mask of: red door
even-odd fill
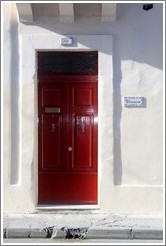
[[[38,147],[39,151],[38,160],[38,204],[97,204],[97,79],[96,75],[82,75],[78,76],[70,75],[60,76],[55,74],[53,75],[45,75],[39,76],[38,91],[38,113],[39,119],[38,136]]]

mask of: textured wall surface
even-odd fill
[[[99,170],[98,187],[100,211],[160,214],[162,213],[163,141],[163,78],[162,63],[163,59],[162,40],[162,4],[156,2],[153,9],[149,11],[143,11],[141,3],[123,3],[117,5],[117,20],[113,23],[101,23],[100,7],[97,3],[94,8],[88,8],[85,16],[83,10],[78,3],[75,7],[76,14],[74,23],[60,23],[57,16],[58,12],[57,5],[54,13],[50,7],[45,13],[42,5],[33,4],[34,24],[28,24],[18,23],[17,10],[15,4],[5,4],[3,13],[4,23],[3,45],[5,49],[3,79],[3,91],[4,113],[3,117],[4,131],[4,212],[34,212],[37,199],[37,81],[35,51],[39,49],[65,49],[60,44],[60,36],[73,36],[76,43],[71,49],[99,49],[99,55],[99,144],[98,164]],[[144,108],[124,108],[124,96],[140,96],[145,98]]]

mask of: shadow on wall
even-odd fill
[[[101,16],[88,15],[86,12],[87,17],[77,20],[76,18],[74,23],[60,23],[59,16],[50,16],[46,20],[46,17],[43,12],[44,17],[37,15],[38,11],[33,10],[34,16],[34,23],[30,25],[23,24],[25,32],[28,33],[28,29],[32,33],[32,26],[34,26],[35,33],[42,34],[46,33],[51,32],[63,35],[89,35],[97,34],[102,35],[117,35],[119,38],[120,60],[132,60],[141,63],[147,64],[156,68],[161,69],[163,68],[162,60],[163,52],[163,38],[162,34],[163,28],[163,3],[154,3],[153,8],[148,11],[143,10],[143,3],[117,3],[117,18],[116,22],[108,23],[101,23]],[[107,52],[103,46],[103,53]],[[47,11],[44,10],[45,6],[43,4],[43,11]]]
[[[12,11],[11,15],[12,20],[10,28],[11,36],[11,71],[11,120],[12,118],[11,127],[11,171],[10,182],[13,186],[14,185],[18,183],[19,175],[19,57],[18,36],[18,23],[16,18],[14,15],[14,11]],[[14,6],[12,6],[12,10],[13,10]]]
[[[114,174],[114,184],[117,185],[121,185],[122,181],[122,169],[121,150],[121,132],[120,128],[121,116],[122,109],[121,100],[121,81],[122,77],[121,68],[121,64],[119,50],[119,40],[117,35],[114,35],[113,40],[114,47],[113,52],[113,137],[114,141],[113,148],[114,164],[113,162]]]
[[[127,60],[131,60],[135,61],[139,63],[148,64],[148,65],[163,70],[163,3],[157,3],[153,4],[153,8],[148,11],[143,10],[143,4],[128,4],[120,4],[117,13],[117,19],[119,15],[119,21],[117,20],[117,23],[120,27],[119,37],[120,39],[120,46],[119,46],[121,50],[120,55],[121,60],[123,61]]]

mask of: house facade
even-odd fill
[[[163,43],[163,2],[154,2],[150,8],[146,9],[143,3],[133,2],[129,3],[75,2],[7,2],[3,1],[2,6],[2,30],[3,38],[2,57],[3,119],[3,210],[7,213],[30,213],[43,210],[76,209],[85,209],[98,212],[150,214],[155,215],[161,215],[163,211]]]

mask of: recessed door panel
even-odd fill
[[[39,173],[38,182],[38,188],[39,186],[38,194],[39,192],[38,199],[38,203],[41,204],[67,204],[69,199],[69,191],[68,174],[66,173],[62,173],[56,172],[58,173],[52,172],[41,172]]]
[[[53,106],[58,106],[60,105],[61,97],[61,93],[60,89],[56,88],[58,89],[54,88],[45,88],[43,91],[42,100],[43,98],[42,103],[43,101],[43,106],[48,106],[46,107]]]
[[[73,105],[76,106],[92,106],[92,102],[93,104],[92,99],[93,99],[92,96],[93,95],[92,92],[93,94],[92,88],[84,88],[74,87],[73,90],[73,95],[74,93],[73,97],[74,101],[73,99]]]
[[[93,115],[75,115],[75,124],[72,129],[73,129],[73,142],[72,146],[74,146],[73,153],[72,165],[72,169],[80,170],[81,169],[85,171],[87,169],[92,169],[94,165],[93,164],[93,133],[94,135],[93,126],[94,124],[93,117],[94,119]]]
[[[59,170],[59,171],[64,169],[65,157],[63,154],[63,149],[66,148],[64,138],[66,137],[66,133],[67,127],[65,123],[66,111],[66,103],[63,102],[66,100],[66,86],[62,86],[61,84],[57,83],[50,83],[52,84],[44,83],[38,83],[38,102],[40,106],[38,111],[39,115],[39,122],[38,126],[39,136],[38,146],[39,152],[38,158],[39,164],[39,171],[43,172],[49,170],[49,169],[54,170]]]
[[[80,173],[73,173],[69,174],[69,178],[70,190],[69,192],[70,196],[70,203],[73,204],[96,204],[97,202],[96,197],[97,199],[97,188],[96,190],[97,184],[97,177],[96,173],[86,173],[86,175],[82,173],[78,172]]]
[[[49,114],[45,113],[43,116],[43,122],[42,126],[43,136],[43,150],[42,155],[43,153],[43,161],[42,159],[43,166],[41,167],[46,168],[60,168],[62,160],[61,161],[62,152],[61,154],[62,148],[62,115],[60,114]]]

